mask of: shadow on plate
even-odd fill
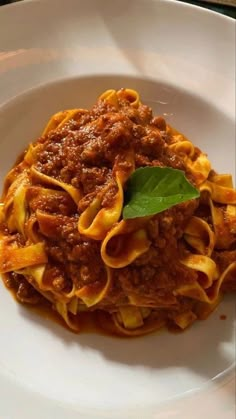
[[[41,328],[46,328],[48,332],[54,336],[56,341],[60,340],[66,348],[72,345],[78,345],[83,349],[98,352],[106,359],[112,362],[135,367],[136,366],[146,367],[156,370],[183,367],[192,371],[208,380],[213,378],[231,366],[234,360],[235,354],[231,351],[235,351],[234,344],[234,329],[235,313],[234,296],[226,296],[224,301],[207,320],[197,322],[183,333],[177,334],[170,333],[165,329],[147,336],[129,339],[88,332],[88,333],[75,334],[50,319],[47,319],[28,309],[19,305],[19,313],[28,321],[34,323],[35,327],[35,332]],[[226,320],[220,320],[220,314],[226,314]]]

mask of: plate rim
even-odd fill
[[[200,9],[201,12],[215,15],[223,19],[229,20],[230,21],[235,22],[235,19],[229,16],[228,16],[216,11],[209,8],[204,7],[201,5],[199,5],[188,3],[182,0],[146,0],[146,2],[153,2],[157,3],[159,2],[179,5],[179,7],[183,7],[196,9]],[[49,3],[49,0],[23,0],[19,1],[19,0],[12,3],[11,3],[0,6],[0,13],[2,8],[6,9],[7,8],[11,9],[12,8],[18,7],[22,7],[22,5],[29,3],[36,3],[36,2],[40,3],[47,2]],[[57,3],[57,0],[51,0],[51,2],[53,2]],[[67,0],[67,5],[70,1],[72,0]]]
[[[68,80],[68,76],[64,77],[60,77],[46,83],[39,84],[28,89],[12,97],[5,102],[1,103],[1,97],[0,100],[0,111],[4,110],[6,106],[10,105],[12,101],[17,100],[22,97],[33,91],[40,89],[44,86],[48,84],[56,84],[64,80]],[[233,18],[223,15],[222,15],[217,12],[203,8],[203,7],[186,3],[178,2],[174,0],[160,0],[164,4],[174,4],[179,7],[187,8],[200,9],[202,13],[212,14],[219,17],[224,20],[235,23]],[[7,8],[12,9],[16,7],[22,7],[27,4],[35,2],[42,3],[49,3],[49,0],[25,0],[23,1],[14,3],[0,7],[0,16],[1,14],[1,9]],[[224,380],[229,373],[234,369],[235,361],[230,367],[218,374],[212,379],[206,382],[206,386],[207,385],[213,381],[217,380]],[[176,397],[178,399],[185,397],[186,393],[192,394],[196,392],[202,392],[202,387],[196,390],[190,390]],[[153,2],[158,3],[159,0],[148,0]],[[49,403],[51,402],[51,399],[48,399]],[[44,397],[44,394],[39,396]],[[169,399],[173,401],[173,398]],[[54,400],[53,403],[57,403]],[[168,400],[167,401],[162,403],[166,403]],[[52,1],[56,2],[55,0]]]

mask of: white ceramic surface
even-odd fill
[[[133,0],[114,2],[103,0],[42,0],[25,2],[0,8],[0,185],[5,174],[23,148],[40,133],[50,114],[63,108],[90,106],[101,92],[107,88],[132,87],[140,91],[142,99],[188,136],[195,143],[208,152],[212,163],[218,171],[235,173],[235,24],[232,20],[205,10],[172,1]],[[173,335],[163,332],[134,340],[124,340],[93,334],[75,335],[17,305],[5,288],[0,283],[0,419],[8,419],[141,418],[192,418],[207,417],[234,419],[235,297],[228,297],[206,322],[199,322],[183,334]],[[221,314],[228,315],[225,321],[218,319]]]

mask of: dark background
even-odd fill
[[[184,1],[187,3],[193,4],[204,7],[204,8],[208,8],[215,11],[231,17],[235,19],[236,19],[236,0],[235,2],[235,6],[228,6],[216,4],[210,2],[208,3],[204,1],[204,2],[200,0],[199,1],[195,1],[189,0],[191,1]],[[3,5],[9,4],[10,3],[14,3],[14,1],[20,1],[18,0],[0,0],[0,6]],[[178,1],[182,1],[184,0],[180,0]]]

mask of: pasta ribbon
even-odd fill
[[[23,160],[18,165],[13,167],[7,174],[4,180],[4,182],[2,198],[4,201],[6,196],[9,192],[10,187],[12,189],[11,190],[17,187],[18,184],[22,182],[22,178],[27,176],[28,171],[29,167],[27,163]],[[15,185],[14,187],[11,185]]]
[[[199,154],[199,150],[181,133],[174,128],[168,125],[167,128],[167,133],[172,136],[172,140],[169,148],[178,154],[181,154],[185,156],[184,159],[186,167],[193,175],[197,186],[201,185],[208,177],[211,170],[211,165],[209,160],[206,155],[201,152],[195,159],[196,150]]]
[[[175,142],[169,146],[169,148],[178,154],[181,153],[190,158],[192,158],[193,157],[195,152],[195,148],[193,144],[190,141],[186,140],[182,140],[184,141],[179,141]]]
[[[218,203],[225,204],[236,204],[236,190],[230,187],[228,187],[222,186],[216,183],[214,183],[208,180],[207,180],[201,185],[200,186],[200,190],[201,192],[206,191],[209,193],[212,200]]]
[[[231,229],[234,234],[236,233],[235,226],[236,210],[236,206],[234,205],[227,205],[226,214],[226,216],[229,220],[231,225],[232,222],[232,224],[230,229],[230,231]]]
[[[16,272],[28,277],[33,278],[33,281],[29,279],[29,280],[36,289],[42,291],[47,294],[54,297],[50,299],[54,301],[59,301],[63,303],[68,303],[75,295],[75,286],[73,285],[71,290],[67,292],[63,291],[59,292],[55,290],[53,286],[52,281],[45,281],[46,264],[45,264],[40,265],[27,267],[25,269],[19,270]],[[53,280],[57,279],[54,276]]]
[[[147,236],[145,228],[138,227],[138,222],[133,222],[122,220],[111,229],[107,234],[101,245],[101,256],[105,264],[113,268],[121,268],[126,266],[133,262],[136,258],[146,252],[149,248],[151,243]],[[144,224],[145,220],[141,220],[140,224]]]
[[[182,258],[181,263],[189,268],[193,269],[198,272],[199,276],[199,277],[198,281],[202,288],[209,288],[212,284],[218,277],[219,275],[218,270],[216,264],[210,257],[201,255],[194,255],[190,254],[183,259]]]
[[[64,291],[58,292],[56,291],[52,288],[48,287],[48,290],[51,290],[55,296],[57,300],[63,302],[67,303],[71,301],[71,299],[75,296],[76,292],[76,288],[74,284],[73,283],[71,290],[67,291],[69,292]]]
[[[198,319],[203,320],[207,319],[208,316],[214,311],[221,301],[222,297],[219,293],[218,295],[214,301],[209,303],[210,302],[197,301],[194,307],[194,312],[196,315]]]
[[[86,305],[81,304],[79,301],[78,297],[75,296],[68,302],[67,307],[69,312],[75,315],[80,311],[87,311],[87,309]]]
[[[20,248],[18,247],[9,246],[4,240],[0,240],[0,272],[3,273],[19,270],[28,266],[37,265],[44,263],[47,263],[47,255],[45,251],[44,243],[40,242],[39,243]]]
[[[89,206],[81,215],[78,222],[78,229],[81,234],[87,237],[97,240],[101,240],[105,237],[106,233],[111,227],[115,223],[117,222],[120,217],[123,205],[123,189],[119,177],[117,177],[117,181],[118,191],[115,198],[114,203],[111,208],[101,207],[101,203],[104,192],[95,198]]]
[[[120,307],[118,312],[112,315],[112,319],[114,323],[116,331],[119,335],[124,336],[131,337],[144,335],[160,329],[164,326],[165,322],[161,316],[155,315],[155,313],[152,313],[151,310],[144,307],[124,306],[125,307]]]
[[[155,297],[131,293],[128,295],[128,299],[131,305],[140,306],[144,306],[148,308],[154,308],[158,306],[158,308],[167,308],[174,309],[177,305],[177,299],[174,295],[170,294],[167,298],[166,294],[165,296],[153,296]]]
[[[210,303],[214,302],[218,295],[218,290],[216,290],[216,286],[218,283],[217,281],[212,287],[206,290],[202,288],[200,284],[198,283],[186,285],[184,285],[180,287],[175,291],[174,292],[175,295],[180,295],[197,300],[205,302]]]
[[[73,119],[75,120],[82,114],[88,113],[88,111],[84,109],[73,109],[69,110],[61,111],[53,115],[46,126],[42,134],[42,136],[47,136],[50,132],[51,131],[62,128],[68,121]]]
[[[24,237],[24,226],[27,216],[26,203],[25,196],[27,188],[29,184],[29,180],[28,175],[26,171],[23,171],[14,181],[9,188],[5,198],[4,210],[8,228],[12,232],[19,231]]]
[[[37,219],[35,215],[31,215],[28,219],[25,224],[25,234],[31,243],[36,243],[43,239],[42,238],[39,233],[38,230],[38,223]]]
[[[209,181],[201,186],[202,190],[207,192],[209,194],[208,199],[208,203],[210,207],[213,226],[215,232],[216,242],[215,244],[216,248],[225,249],[229,248],[236,240],[235,233],[236,235],[236,206],[234,202],[236,198],[236,192],[233,188],[232,176],[227,174],[211,174],[209,177]],[[216,206],[213,201],[225,204],[227,206]]]
[[[18,269],[17,272],[18,273],[27,277],[33,278],[28,282],[32,283],[32,285],[36,286],[37,289],[42,290],[43,290],[43,277],[45,272],[46,264],[39,264],[41,265],[32,266],[28,266],[22,269]]]
[[[184,134],[179,132],[177,129],[172,126],[168,124],[167,125],[167,133],[171,138],[171,144],[183,141],[188,141],[189,143],[189,140]]]
[[[37,210],[36,213],[36,219],[39,225],[39,231],[45,236],[50,238],[55,239],[58,237],[58,226],[60,226],[62,221],[61,216],[52,215],[39,210]]]
[[[0,201],[0,224],[3,224],[5,220],[4,207],[4,203],[1,203]]]
[[[114,107],[118,110],[119,108],[119,106],[117,94],[116,90],[110,89],[108,90],[106,90],[101,96],[100,94],[99,100],[105,101]]]
[[[187,160],[186,165],[193,175],[197,186],[201,185],[207,179],[211,169],[211,165],[210,162],[205,154],[202,153],[193,161],[190,159]]]
[[[117,95],[119,99],[127,100],[130,104],[132,107],[137,108],[140,104],[140,99],[139,95],[137,91],[132,89],[119,89],[121,90],[117,91]]]
[[[24,232],[26,217],[27,219],[26,202],[25,197],[27,188],[23,185],[20,185],[15,194],[13,202],[13,210],[12,210],[7,223],[8,227],[11,232],[17,231],[21,233],[24,237],[25,234]]]
[[[119,322],[123,324],[126,329],[135,329],[144,325],[142,313],[140,308],[133,306],[121,306],[117,314],[117,318]]]
[[[112,279],[112,272],[110,268],[106,266],[106,277],[105,284],[101,281],[87,285],[83,287],[79,290],[75,292],[75,294],[78,298],[82,300],[84,304],[88,307],[91,307],[97,304],[106,297],[107,294],[110,288]]]
[[[27,164],[27,165],[32,166],[37,160],[37,153],[42,147],[42,145],[40,144],[35,145],[31,143],[28,148],[26,153],[24,157],[24,162],[28,163]]]
[[[229,188],[233,188],[233,186],[232,175],[228,174],[211,174],[208,180],[218,185]]]
[[[45,127],[41,137],[30,145],[6,176],[0,206],[0,273],[11,273],[3,276],[7,287],[13,290],[19,301],[34,304],[45,304],[58,313],[68,327],[76,333],[83,329],[87,319],[83,312],[91,313],[111,332],[125,337],[139,336],[155,331],[164,326],[185,329],[197,319],[204,319],[214,310],[221,300],[221,293],[235,291],[236,265],[236,193],[231,175],[215,173],[207,156],[184,135],[166,123],[162,116],[153,117],[152,110],[141,103],[139,93],[132,89],[108,90],[104,92],[90,111],[82,108],[63,110],[53,115]],[[184,201],[185,205],[174,207],[185,198],[185,184],[176,179],[180,191],[168,191],[169,176],[152,177],[151,171],[158,173],[160,166],[166,174],[170,169],[181,168],[180,178],[184,174],[200,191],[201,197],[194,202]],[[170,205],[157,207],[152,199],[157,191],[156,182],[167,189],[165,199]],[[124,194],[132,198],[133,191],[137,200],[132,201],[133,214],[126,214],[128,205],[124,205]],[[194,188],[189,188],[189,200],[200,196]],[[130,177],[135,169],[143,171],[141,178]],[[35,294],[35,289],[43,298]],[[78,321],[81,317],[82,329]],[[163,196],[156,197],[161,201]]]
[[[231,280],[234,281],[236,277],[236,261],[229,264],[229,265],[223,272],[221,278],[221,283],[231,281]]]
[[[40,287],[41,282],[42,284],[42,279],[46,268],[46,264],[41,264],[43,265],[39,265],[27,267],[16,271],[17,274],[24,275],[25,277],[32,286],[44,297],[51,303],[55,303],[55,298],[53,294],[49,291],[42,290]]]
[[[188,311],[181,313],[176,314],[173,318],[173,320],[176,324],[178,326],[183,330],[190,326],[197,318],[196,314],[191,310],[188,310]]]
[[[103,240],[107,232],[120,218],[123,206],[124,196],[123,187],[128,178],[134,169],[134,156],[133,152],[127,152],[125,159],[128,163],[128,169],[125,171],[119,168],[119,163],[117,163],[114,168],[116,182],[118,190],[115,196],[114,201],[111,207],[106,208],[101,206],[102,199],[107,189],[106,187],[92,202],[79,217],[78,225],[78,229],[81,234],[93,239],[98,240]]]
[[[181,295],[201,301],[208,304],[212,305],[212,310],[215,306],[219,298],[219,293],[222,283],[227,280],[227,277],[231,275],[236,273],[236,262],[232,262],[223,272],[219,277],[219,275],[216,268],[214,273],[212,268],[208,270],[208,276],[210,279],[210,271],[211,273],[211,279],[213,280],[205,281],[201,284],[198,282],[194,284],[184,285],[178,288],[174,293],[176,295]],[[185,265],[193,269],[199,270],[198,263],[194,264]]]
[[[81,193],[78,189],[71,185],[64,182],[58,180],[50,176],[48,176],[40,172],[33,166],[32,166],[30,170],[32,179],[47,185],[60,187],[60,188],[64,190],[69,194],[76,204],[78,204],[81,198]]]
[[[119,107],[119,100],[125,100],[129,102],[131,107],[138,108],[140,104],[140,98],[138,92],[132,89],[121,89],[117,91],[113,89],[110,89],[106,91],[101,95],[100,94],[99,100],[101,100],[105,101],[116,108],[118,111]]]
[[[184,238],[189,245],[193,248],[199,253],[210,257],[214,248],[215,242],[215,235],[207,222],[200,218],[193,215],[185,228],[184,233]]]
[[[236,214],[233,213],[233,208],[235,211],[236,206],[227,206],[227,211],[221,208],[215,206],[211,199],[209,199],[210,209],[211,211],[212,221],[215,233],[215,244],[216,248],[221,249],[226,249],[230,247],[236,240],[235,234],[236,230]]]
[[[57,301],[55,304],[55,308],[56,310],[64,320],[65,322],[68,326],[71,329],[75,332],[79,332],[80,330],[79,324],[76,317],[73,319],[70,314],[68,309],[68,305],[67,304],[63,302]]]

